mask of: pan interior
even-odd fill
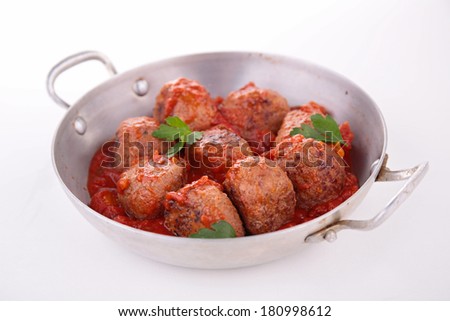
[[[287,99],[292,107],[313,100],[325,106],[339,123],[348,120],[355,134],[352,157],[353,169],[361,185],[369,178],[371,165],[383,155],[386,143],[386,133],[383,119],[376,105],[364,91],[342,76],[318,66],[300,60],[278,56],[249,53],[212,53],[180,57],[146,65],[118,75],[90,91],[70,108],[60,125],[54,140],[54,161],[59,175],[66,186],[76,197],[86,204],[89,200],[86,186],[88,169],[91,158],[102,143],[114,136],[118,124],[125,118],[144,115],[151,115],[156,95],[164,83],[179,77],[185,77],[197,80],[206,87],[213,97],[218,95],[225,97],[230,91],[235,90],[252,80],[259,87],[276,90]],[[143,78],[149,85],[149,92],[143,96],[136,95],[133,90],[134,82]],[[76,133],[74,125],[78,117],[84,118],[88,129],[82,136]]]

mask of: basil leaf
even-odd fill
[[[227,238],[232,238],[236,237],[236,234],[234,228],[227,222],[223,220],[221,220],[211,225],[212,229],[203,228],[201,229],[196,233],[189,236],[191,238],[204,238],[208,239]]]

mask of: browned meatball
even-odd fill
[[[295,195],[293,186],[286,174],[275,162],[263,157],[249,157],[242,160],[238,160],[228,172],[225,180],[223,184],[227,193],[237,208],[244,222],[247,231],[252,234],[260,234],[276,230],[293,218],[295,207]]]
[[[258,88],[254,83],[250,82],[239,90],[230,93],[220,107],[220,111],[223,116],[231,125],[236,132],[250,143],[264,141],[263,137],[268,134],[275,135],[280,127],[284,117],[289,112],[289,107],[286,99],[276,92],[272,90]]]
[[[222,192],[223,189],[221,185],[207,178],[207,176],[204,176],[191,184],[185,186],[176,192],[171,192],[166,195],[165,208],[165,224],[167,228],[177,235],[186,237],[198,232],[202,228],[211,228],[211,225],[221,220],[228,222],[234,229],[237,237],[244,236],[244,229],[240,218],[235,208],[226,194]]]
[[[176,80],[166,83],[161,89],[159,94],[156,99],[156,104],[154,110],[154,117],[162,123],[169,116],[173,115],[177,116],[189,125],[190,129],[194,131],[200,131],[211,127],[217,115],[217,109],[207,90],[196,81],[183,78],[178,78]]]
[[[225,175],[228,170],[233,164],[237,160],[253,154],[247,142],[224,125],[219,125],[203,132],[202,139],[189,147],[188,154],[188,162],[192,171],[199,175],[206,175],[210,178],[220,183],[225,179]]]
[[[163,142],[160,140],[152,136],[152,133],[159,127],[159,123],[153,118],[144,116],[140,117],[130,118],[121,122],[116,132],[116,137],[119,143],[118,154],[120,155],[120,159],[117,165],[121,168],[128,168],[140,162],[142,167],[144,159],[151,159],[151,158],[155,151],[162,154],[163,146]]]
[[[177,190],[183,186],[186,180],[186,171],[184,162],[174,158],[168,159],[158,155],[151,161],[146,161],[143,167],[136,165],[123,173],[120,177],[117,183],[118,197],[120,202],[128,214],[138,219],[151,218],[155,218],[163,214],[163,201],[167,192],[173,191]]]
[[[284,139],[290,137],[290,133],[292,129],[296,127],[300,128],[302,124],[312,125],[310,117],[315,114],[320,114],[324,116],[327,114],[326,109],[322,106],[312,101],[307,104],[297,107],[292,108],[290,112],[286,115],[280,128],[277,135],[276,142],[279,143]]]
[[[314,206],[328,201],[334,199],[340,195],[343,189],[345,181],[345,164],[341,157],[329,146],[321,141],[317,141],[311,138],[307,139],[300,135],[296,135],[281,142],[276,147],[270,154],[272,159],[277,159],[278,165],[285,169],[294,186],[296,192],[297,204],[300,208],[306,209],[310,209]]]

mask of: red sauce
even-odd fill
[[[116,188],[116,183],[121,173],[121,171],[115,168],[102,166],[102,162],[104,164],[111,161],[108,156],[106,156],[102,151],[101,147],[94,155],[91,161],[89,169],[88,181],[87,185],[88,191],[91,197],[95,194],[101,189],[106,188]]]
[[[167,229],[164,225],[164,217],[161,217],[153,219],[148,219],[138,220],[130,217],[126,215],[119,215],[113,218],[117,222],[135,228],[159,234],[168,235],[175,235]]]
[[[351,129],[348,121],[347,121],[340,125],[340,131],[343,139],[346,143],[342,148],[344,151],[344,161],[350,166],[346,169],[350,170],[352,164],[350,155],[351,155],[350,151],[351,151],[353,139],[354,139],[354,135]]]
[[[187,172],[187,183],[189,184],[193,182],[198,180],[205,175],[206,175],[203,169],[204,168],[189,168]]]
[[[111,160],[100,148],[94,155],[90,163],[87,188],[91,198],[90,207],[99,213],[115,221],[131,227],[155,233],[167,235],[174,235],[164,225],[164,217],[159,217],[155,219],[138,219],[128,216],[118,200],[117,194],[118,192],[117,184],[122,171],[116,168],[101,166]],[[283,225],[280,229],[288,228],[312,220],[337,207],[355,193],[359,189],[357,177],[351,173],[351,154],[352,142],[354,136],[347,121],[340,126],[340,130],[343,138],[347,143],[343,148],[345,154],[344,159],[350,167],[347,168],[345,184],[341,195],[337,198],[316,206],[308,211],[298,208],[295,211],[294,218],[289,222]],[[187,163],[187,183],[191,183],[198,180],[203,176],[208,174],[211,169],[205,168],[191,168]],[[273,137],[269,136],[264,136],[269,138],[265,141],[258,151],[261,152],[274,146]],[[230,124],[225,121],[219,112],[215,122],[217,124],[223,124],[230,128]],[[222,168],[216,168],[217,172],[223,172],[223,179],[226,173],[226,169]],[[216,99],[216,105],[221,104],[221,99]],[[211,222],[204,221],[204,225],[210,225]]]
[[[224,180],[229,167],[227,167],[225,163],[220,164],[220,166],[214,167],[216,168],[204,166],[201,165],[197,167],[191,167],[188,171],[188,176],[187,180],[189,184],[199,179],[204,176],[208,176],[209,177],[213,180],[219,183],[223,183]]]
[[[113,188],[103,188],[93,195],[91,199],[90,206],[91,208],[109,218],[113,219],[118,215],[125,215],[125,212],[118,200],[117,194],[117,190]]]

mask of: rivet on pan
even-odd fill
[[[336,241],[337,237],[337,235],[335,231],[331,229],[332,230],[329,230],[325,233],[324,238],[327,241],[331,243],[332,242]]]
[[[149,87],[148,82],[144,79],[138,79],[133,85],[133,91],[139,96],[143,96],[147,94],[149,89]]]
[[[75,130],[79,135],[83,135],[86,131],[87,127],[87,125],[85,121],[82,117],[77,117],[74,122],[74,126]]]

